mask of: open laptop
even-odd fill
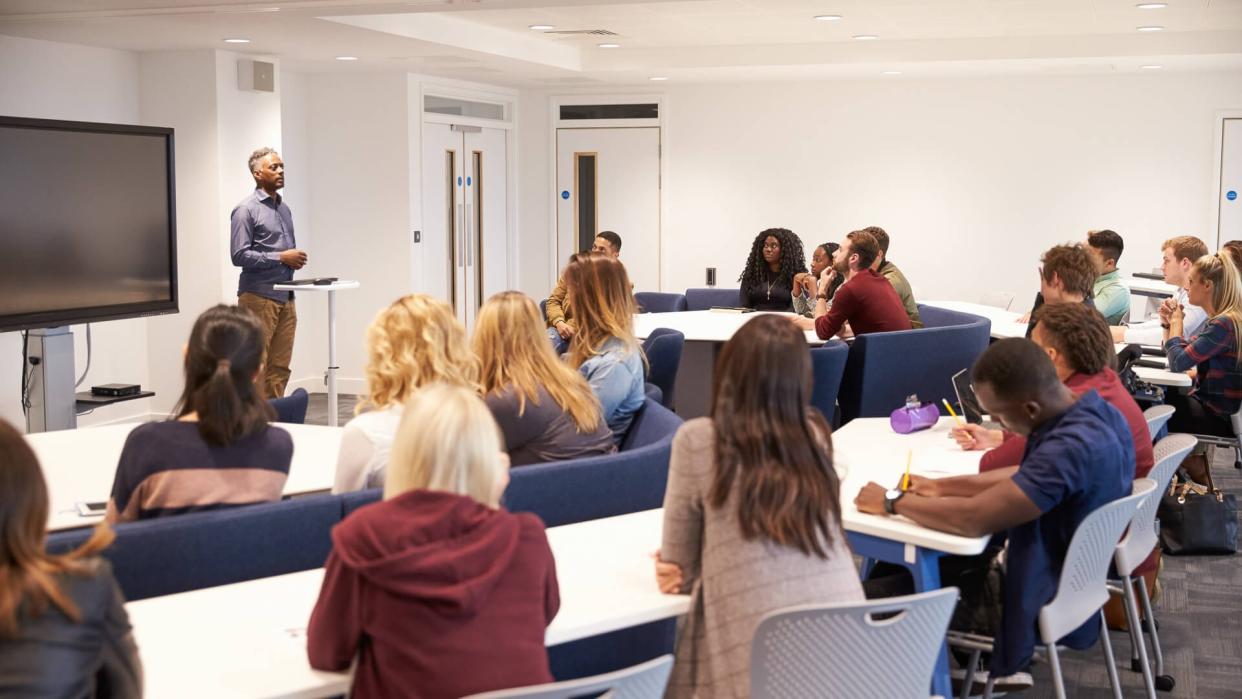
[[[970,380],[969,369],[964,369],[953,375],[952,380],[958,404],[961,409],[962,415],[967,422],[973,424],[983,424],[983,412],[974,393]]]

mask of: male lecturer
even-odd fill
[[[233,264],[242,268],[238,288],[238,305],[253,312],[263,326],[266,359],[262,390],[269,399],[283,396],[290,374],[290,364],[296,326],[296,310],[292,291],[275,291],[273,285],[290,281],[295,271],[307,264],[307,252],[296,248],[291,211],[277,191],[284,187],[284,165],[278,153],[267,147],[255,150],[247,162],[257,188],[233,209],[231,216],[231,256]]]

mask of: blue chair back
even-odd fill
[[[688,288],[685,295],[688,311],[708,310],[712,307],[736,307],[740,305],[740,289],[710,288]]]
[[[346,518],[358,509],[367,505],[380,501],[382,498],[383,488],[372,488],[363,490],[346,493],[341,495],[342,507],[342,519]]]
[[[660,390],[659,403],[673,410],[675,385],[685,341],[684,334],[679,331],[663,328],[657,328],[643,341],[643,350],[648,362],[648,381]]]
[[[979,316],[920,305],[920,315],[927,309],[929,315],[923,318],[923,329],[858,335],[850,348],[838,398],[844,423],[858,417],[886,417],[894,410],[903,405],[908,394],[917,394],[922,401],[936,402],[953,396],[952,375],[963,369],[969,369],[990,342],[990,320]]]
[[[317,495],[276,502],[201,512],[116,525],[116,541],[102,553],[112,564],[114,574],[127,600],[136,600],[323,567],[331,547],[330,529],[341,520],[341,499],[333,495]],[[90,529],[53,533],[46,544],[49,551],[60,553],[76,547],[90,535]]]
[[[822,346],[811,348],[810,352],[813,375],[813,385],[811,399],[811,404],[820,410],[829,424],[835,424],[836,404],[849,353],[849,346],[839,340],[832,340]]]
[[[655,292],[637,292],[633,295],[638,304],[640,313],[651,313],[678,312],[687,310],[687,303],[686,298],[683,294]]]
[[[269,399],[269,403],[275,410],[278,422],[287,423],[304,424],[307,412],[309,399],[307,391],[303,388],[298,388],[288,396],[275,399]]]
[[[539,306],[542,318],[546,321],[547,317],[546,307],[547,305],[547,299],[545,298],[539,302]]]
[[[537,515],[550,527],[657,508],[663,505],[672,438],[682,423],[681,418],[649,398],[635,417],[618,453],[581,459],[516,467],[511,470],[510,483],[505,495],[505,506],[511,511],[528,511]]]

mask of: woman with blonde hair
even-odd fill
[[[98,526],[92,536],[76,550],[64,555],[50,555],[45,550],[49,503],[47,486],[35,454],[18,431],[0,419],[0,696],[95,697],[141,697],[141,667],[121,593],[108,562],[97,555],[113,541],[113,532],[106,524]]]
[[[339,493],[382,486],[394,436],[406,402],[419,388],[434,382],[442,382],[477,390],[478,363],[469,347],[464,327],[457,321],[451,307],[442,301],[426,294],[412,294],[400,298],[378,313],[367,332],[368,363],[365,369],[369,392],[358,404],[358,415],[347,424],[342,435],[333,493]]]
[[[1239,339],[1242,335],[1242,281],[1232,255],[1227,252],[1201,256],[1192,265],[1188,273],[1187,301],[1205,311],[1207,319],[1200,331],[1191,337],[1184,337],[1184,308],[1180,305],[1171,310],[1162,306],[1160,310],[1164,344],[1170,371],[1181,372],[1196,368],[1195,386],[1188,395],[1169,390],[1165,401],[1176,409],[1168,424],[1169,432],[1234,437],[1230,417],[1242,407],[1242,356],[1239,352]],[[1208,465],[1204,453],[1194,453],[1182,465],[1193,479],[1204,482]]]
[[[617,260],[598,254],[578,254],[572,257],[564,275],[570,304],[573,308],[577,328],[569,344],[565,359],[584,376],[600,402],[605,420],[613,434],[614,442],[619,443],[631,424],[634,415],[644,402],[644,371],[645,359],[633,332],[633,315],[638,311],[625,267]]]
[[[312,668],[343,672],[357,659],[350,696],[361,698],[415,693],[425,699],[454,698],[492,690],[551,682],[544,639],[547,626],[560,608],[554,561],[541,520],[531,513],[510,513],[498,506],[508,479],[507,459],[502,452],[499,432],[485,404],[472,389],[437,383],[419,390],[407,405],[393,446],[382,501],[355,511],[332,531],[333,549],[327,561],[324,582],[308,628],[308,654]]]
[[[516,291],[506,291],[491,297],[480,309],[473,341],[474,350],[480,361],[483,396],[501,430],[511,462],[515,466],[611,453],[615,450],[611,431],[602,417],[600,404],[584,378],[557,358],[550,344],[546,341],[538,308],[530,298]]]

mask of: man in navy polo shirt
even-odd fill
[[[1008,544],[1002,599],[1001,627],[996,632],[989,668],[992,674],[1001,678],[1027,669],[1037,640],[1037,619],[1040,608],[1053,599],[1071,538],[1085,517],[1102,505],[1129,494],[1135,470],[1134,448],[1128,427],[1121,413],[1092,390],[1078,397],[1058,380],[1055,368],[1045,352],[1029,340],[1016,338],[997,341],[979,358],[972,371],[972,382],[982,408],[1007,429],[1029,439],[1020,465],[976,475],[941,479],[913,477],[910,491],[890,490],[873,482],[864,487],[854,502],[860,511],[877,514],[899,514],[929,528],[971,537],[1006,532]],[[1076,650],[1089,647],[1098,640],[1099,622],[1092,619],[1059,642]],[[955,584],[946,573],[944,585]]]

